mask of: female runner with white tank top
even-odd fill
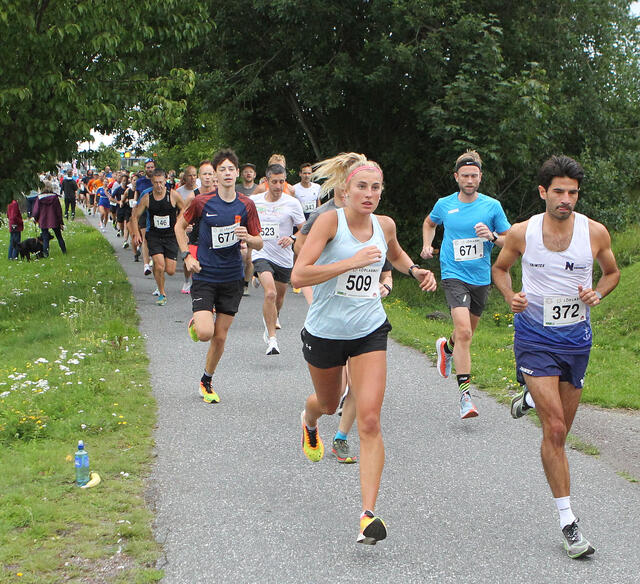
[[[357,153],[344,153],[317,164],[314,175],[326,178],[322,188],[326,193],[339,185],[346,185],[346,204],[344,208],[322,214],[313,225],[291,275],[292,285],[296,287],[313,286],[313,299],[302,331],[303,353],[308,365],[315,392],[307,400],[302,415],[302,450],[309,460],[316,462],[323,458],[324,448],[316,423],[321,415],[334,413],[341,397],[342,368],[349,358],[351,372],[351,390],[355,396],[360,446],[360,472],[362,511],[357,542],[372,545],[386,537],[386,525],[374,512],[384,461],[384,447],[380,427],[380,414],[386,383],[386,357],[387,335],[391,328],[381,302],[378,282],[386,256],[396,269],[417,279],[423,291],[434,291],[437,284],[432,273],[415,265],[398,244],[395,222],[390,217],[374,215],[383,190],[383,173],[378,164]]]

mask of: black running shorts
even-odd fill
[[[229,282],[217,283],[198,280],[194,278],[192,282],[191,290],[192,310],[194,313],[200,311],[212,311],[214,307],[217,313],[233,316],[237,313],[244,289],[244,280],[238,280]]]
[[[129,205],[125,205],[121,207],[119,206],[117,207],[116,216],[118,222],[126,222],[130,219],[132,211]]]
[[[271,273],[276,281],[287,284],[290,280],[290,276],[293,268],[286,268],[278,265],[264,258],[260,258],[253,261],[254,270],[256,274],[259,274],[266,271]]]
[[[146,239],[150,256],[158,255],[162,255],[167,259],[177,261],[178,251],[178,245],[174,234],[170,234],[166,236],[160,236],[152,231],[148,231],[146,234]]]
[[[345,365],[348,358],[376,351],[386,351],[388,333],[393,329],[387,318],[382,325],[364,337],[349,340],[331,339],[316,337],[303,328],[301,332],[301,337],[303,344],[303,356],[310,365],[322,369],[327,369]]]

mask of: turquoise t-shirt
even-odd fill
[[[435,224],[444,226],[444,235],[440,251],[441,279],[454,278],[471,285],[486,285],[491,283],[491,251],[494,244],[484,238],[477,238],[474,226],[478,223],[484,223],[492,231],[501,233],[509,229],[510,225],[499,201],[479,193],[477,198],[471,203],[464,203],[459,200],[457,192],[437,201],[429,216]]]

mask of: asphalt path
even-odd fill
[[[162,583],[388,583],[392,582],[637,583],[640,566],[640,490],[598,459],[570,450],[568,454],[572,477],[572,505],[584,532],[597,549],[590,558],[570,561],[563,549],[557,514],[539,459],[540,429],[528,419],[512,420],[506,407],[477,390],[472,394],[481,416],[462,422],[458,416],[458,394],[454,380],[442,380],[425,355],[390,340],[386,396],[381,417],[387,457],[376,510],[387,522],[389,537],[375,546],[356,545],[360,507],[358,465],[339,465],[328,452],[338,417],[323,417],[318,425],[328,453],[320,463],[310,463],[301,452],[299,416],[312,385],[301,353],[299,333],[306,313],[304,297],[288,292],[280,319],[280,356],[265,356],[261,320],[262,290],[250,289],[231,328],[224,355],[213,379],[222,403],[208,406],[199,398],[198,385],[208,344],[191,342],[185,328],[191,315],[189,295],[181,295],[182,273],[167,278],[168,304],[156,307],[153,276],[143,277],[142,268],[109,227],[106,234],[133,287],[149,356],[153,392],[158,404],[154,469],[148,482],[150,504],[156,513],[155,534],[165,553],[158,566],[166,571]],[[355,428],[349,440],[358,449]]]

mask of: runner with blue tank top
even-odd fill
[[[559,515],[565,549],[571,559],[591,554],[595,551],[578,527],[570,502],[570,477],[565,445],[580,399],[592,341],[589,311],[616,287],[620,276],[611,247],[610,236],[604,226],[574,211],[584,171],[576,161],[566,156],[554,156],[544,163],[540,171],[538,191],[546,206],[545,212],[513,226],[493,269],[494,282],[514,313],[514,349],[518,379],[525,384],[524,391],[512,401],[512,417],[521,417],[530,407],[536,407],[542,427],[541,456],[545,472]],[[518,257],[522,258],[522,291],[514,293],[509,271]],[[592,288],[592,268],[595,257],[603,273],[596,286]]]
[[[302,436],[302,449],[306,457],[313,462],[321,460],[324,454],[324,446],[317,427],[317,421],[322,415],[335,413],[341,397],[343,368],[349,359],[351,374],[351,391],[355,397],[360,446],[362,510],[357,542],[372,545],[387,537],[385,522],[374,513],[384,462],[384,448],[380,426],[380,416],[386,381],[386,358],[387,334],[391,328],[380,300],[379,280],[386,256],[395,268],[418,279],[422,290],[434,291],[436,283],[432,273],[415,265],[398,244],[395,224],[391,218],[374,215],[382,194],[383,178],[379,165],[360,154],[344,153],[320,163],[316,169],[316,176],[327,179],[322,188],[327,192],[343,184],[346,190],[346,207],[320,215],[312,227],[292,272],[292,284],[297,287],[313,286],[313,298],[302,332],[303,354],[307,362],[315,392],[307,400],[301,416]]]
[[[455,364],[457,381],[460,393],[460,415],[462,419],[477,417],[478,411],[470,397],[471,365],[471,346],[472,338],[485,306],[491,281],[491,252],[494,245],[503,246],[505,232],[511,227],[499,201],[478,192],[482,176],[482,162],[477,152],[468,151],[456,160],[454,178],[459,186],[459,191],[438,200],[423,224],[423,249],[420,256],[426,259],[434,257],[432,244],[438,224],[444,226],[444,233],[440,251],[440,258],[442,285],[451,314],[454,327],[448,341],[444,336],[436,340],[437,368],[441,377],[448,378],[451,372],[451,361]]]

